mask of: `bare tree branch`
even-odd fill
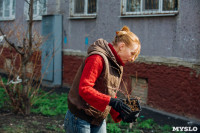
[[[24,52],[23,52],[18,49],[19,48],[15,46],[15,44],[9,41],[6,36],[4,38],[6,42],[16,50],[19,54],[24,55]],[[2,29],[0,27],[0,31],[2,35],[5,35]]]
[[[23,0],[28,4],[30,4],[28,0]]]

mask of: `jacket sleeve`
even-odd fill
[[[110,113],[110,114],[112,118],[114,121],[115,122],[117,123],[121,121],[122,120],[120,116],[119,112],[115,111],[112,107]]]
[[[102,112],[103,112],[108,104],[109,104],[110,100],[110,96],[104,94],[100,92],[93,88],[95,84],[95,82],[101,73],[103,69],[104,63],[104,62],[103,58],[99,55],[91,55],[86,59],[85,64],[81,77],[79,87],[79,95],[89,104],[98,110]]]

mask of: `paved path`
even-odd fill
[[[200,132],[200,121],[187,118],[176,115],[161,111],[148,107],[142,107],[142,110],[140,114],[140,118],[143,119],[152,119],[157,123],[161,125],[165,125],[165,124],[173,126],[177,126],[181,127],[185,126],[190,127],[197,126]]]

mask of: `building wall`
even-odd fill
[[[129,26],[132,31],[137,34],[141,41],[141,45],[142,47],[140,56],[137,62],[128,64],[124,68],[124,76],[123,78],[128,88],[133,88],[132,83],[132,79],[136,78],[141,79],[145,79],[147,82],[147,93],[141,93],[142,95],[146,95],[146,104],[155,108],[180,115],[198,119],[200,119],[200,104],[200,79],[199,73],[200,55],[200,16],[200,0],[179,0],[179,14],[175,16],[126,18],[120,17],[120,1],[112,0],[107,1],[105,0],[98,0],[97,9],[97,19],[70,19],[69,14],[69,0],[48,0],[48,8],[47,10],[48,14],[63,14],[63,39],[67,36],[67,43],[62,42],[64,51],[63,54],[63,86],[71,86],[77,70],[84,58],[88,45],[85,45],[85,37],[89,38],[89,45],[99,38],[103,38],[109,42],[113,40],[116,31],[121,29],[123,25]],[[16,5],[16,20],[7,22],[9,21],[0,22],[0,26],[6,28],[14,24],[19,25],[26,29],[28,21],[25,19],[24,12],[24,0],[17,0]],[[34,30],[41,31],[41,21],[34,21]],[[1,57],[0,62],[0,69],[4,69],[3,62]],[[75,52],[66,51],[69,49],[80,50],[80,52]],[[9,56],[9,53],[4,54]],[[12,39],[15,40],[14,36]],[[41,68],[36,69],[40,70]]]
[[[154,57],[156,58],[148,57],[142,57],[140,56],[135,63],[130,63],[125,65],[124,69],[123,80],[125,84],[132,96],[137,96],[145,100],[144,104],[160,110],[166,111],[172,113],[179,115],[196,119],[200,119],[200,113],[199,115],[200,108],[200,104],[199,106],[200,100],[200,65],[193,64],[180,60],[177,58],[166,58]],[[78,52],[73,52],[65,51],[63,56],[63,86],[71,86],[76,73],[80,65],[84,58],[84,53]],[[144,79],[148,82],[140,81],[140,87],[136,88],[132,85],[132,80],[136,78],[139,79]],[[122,91],[125,91],[123,87],[121,83]],[[135,95],[135,93],[139,94],[141,95]],[[147,92],[143,91],[149,91]]]
[[[64,20],[64,31],[69,41],[64,46],[64,48],[85,51],[87,50],[88,46],[84,44],[85,37],[89,37],[89,45],[99,38],[103,38],[109,42],[113,40],[116,31],[120,29],[124,25],[129,26],[132,31],[137,34],[141,41],[141,45],[142,47],[140,57],[140,61],[132,64],[127,64],[124,68],[124,79],[128,87],[129,88],[133,88],[132,83],[132,78],[135,78],[137,72],[137,78],[147,80],[147,88],[141,90],[140,94],[145,95],[146,93],[146,104],[155,108],[191,118],[200,119],[199,110],[200,112],[200,106],[198,105],[200,97],[199,95],[200,81],[199,73],[200,65],[199,67],[200,59],[200,16],[200,0],[195,0],[191,1],[185,0],[179,0],[179,12],[176,16],[150,17],[126,18],[120,17],[120,1],[111,0],[108,2],[104,0],[98,2],[97,19],[77,19],[79,20],[69,19],[69,13],[65,13]],[[83,56],[67,54],[64,54],[63,61],[63,85],[71,85],[76,72],[82,60]],[[66,11],[69,8],[67,4]]]
[[[64,48],[86,51],[88,47],[85,43],[85,37],[88,37],[89,41],[89,45],[99,38],[103,38],[109,42],[113,40],[116,31],[121,29],[123,25],[129,26],[132,31],[137,34],[141,41],[142,46],[141,55],[148,56],[176,57],[182,58],[186,60],[199,61],[200,59],[199,53],[200,49],[199,43],[200,39],[200,16],[199,18],[200,10],[200,0],[187,1],[189,0],[183,0],[179,1],[179,14],[175,16],[146,17],[130,18],[126,18],[120,17],[120,1],[112,0],[108,2],[106,0],[98,1],[97,15],[97,19],[69,19],[69,1],[66,1],[61,7],[61,13],[63,13],[64,19],[64,31],[68,39],[68,43],[64,45]]]
[[[85,45],[85,37],[89,38],[89,45],[99,38],[103,38],[109,42],[112,42],[116,31],[121,29],[123,25],[129,26],[132,31],[140,38],[142,46],[141,55],[146,56],[178,57],[183,59],[187,61],[191,61],[200,62],[200,27],[200,0],[194,0],[190,1],[186,0],[179,0],[179,12],[176,16],[142,17],[132,18],[128,18],[120,17],[120,9],[121,1],[111,0],[108,2],[105,0],[97,1],[97,18],[93,19],[71,19],[69,15],[69,0],[48,0],[47,10],[47,14],[63,14],[63,49],[72,49],[76,50],[87,51],[88,45]],[[13,26],[13,24],[20,26],[26,29],[28,21],[27,22],[26,17],[24,14],[24,0],[19,0],[16,3],[16,19],[13,21],[8,21],[4,22],[0,21],[0,25],[4,27],[9,26],[7,25]],[[34,21],[34,30],[41,32],[41,21]],[[67,37],[67,43],[64,43],[64,38]]]

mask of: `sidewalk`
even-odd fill
[[[142,106],[142,111],[140,113],[140,118],[143,119],[152,119],[157,123],[161,125],[168,125],[178,127],[186,127],[184,126],[189,127],[198,127],[198,131],[200,131],[200,121],[198,120],[191,119],[184,117],[180,116],[165,112],[157,110],[147,106]]]

